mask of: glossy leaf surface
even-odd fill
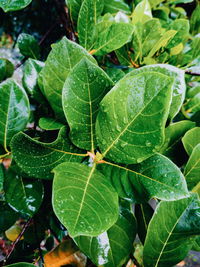
[[[102,154],[108,158],[117,162],[129,164],[139,163],[155,153],[162,146],[164,139],[164,129],[169,110],[171,100],[173,79],[159,73],[149,71],[144,73],[137,74],[132,77],[128,75],[119,81],[115,86],[104,98],[101,103],[100,110],[97,119],[96,130],[98,143]]]
[[[132,17],[132,23],[135,24],[139,22],[142,22],[143,23],[148,20],[152,18],[151,7],[148,0],[142,0],[136,7],[133,12]]]
[[[55,119],[51,118],[47,118],[43,117],[44,118],[40,118],[39,122],[39,126],[41,129],[48,130],[57,130],[61,129],[64,125]]]
[[[114,187],[117,191],[120,197],[131,200],[131,202],[142,203],[147,201],[151,198],[157,198],[163,200],[174,200],[182,198],[188,196],[188,192],[185,180],[183,175],[177,166],[167,158],[164,156],[157,154],[137,165],[119,166],[116,165],[114,166],[108,164],[100,166],[104,174],[111,178],[112,183]]]
[[[120,267],[127,261],[128,257],[132,250],[133,242],[135,238],[136,232],[136,220],[132,213],[131,213],[130,209],[121,208],[120,210],[119,217],[116,223],[109,229],[107,231],[96,237],[92,237],[80,236],[75,238],[75,241],[80,249],[98,266],[113,267]]]
[[[28,5],[33,1],[31,0],[1,0],[0,5],[1,8],[6,12],[10,11],[14,11],[22,9]]]
[[[11,77],[14,71],[14,67],[13,65],[8,59],[4,58],[0,58],[0,82],[4,80],[9,77]]]
[[[27,57],[30,57],[34,59],[38,59],[40,55],[40,48],[36,40],[33,36],[29,35],[30,34],[21,33],[18,38],[17,42],[19,50],[20,50],[21,54]]]
[[[185,97],[186,88],[185,79],[185,75],[184,71],[176,67],[166,64],[154,64],[156,65],[151,65],[140,68],[133,71],[128,75],[128,77],[132,77],[140,73],[144,73],[146,72],[153,71],[164,74],[174,79],[173,88],[172,101],[169,116],[172,120],[179,111],[184,101]]]
[[[200,148],[200,144],[198,144],[193,150],[193,151],[185,167],[184,173],[185,175],[186,180],[190,189],[194,187],[198,182],[200,182]]]
[[[65,119],[62,107],[62,89],[65,81],[67,77],[72,69],[83,57],[87,57],[90,60],[95,63],[96,62],[94,58],[88,54],[86,50],[77,44],[69,40],[64,37],[61,41],[56,44],[52,45],[52,51],[50,52],[46,62],[45,61],[45,66],[40,73],[39,78],[39,83],[40,87],[50,104],[59,119],[63,119],[64,122]]]
[[[191,155],[193,150],[197,144],[198,145],[200,142],[200,127],[196,127],[192,129],[187,132],[182,139],[183,144],[186,151],[187,151],[188,155]]]
[[[43,143],[33,139],[27,135],[23,133],[19,133],[13,138],[11,146],[14,159],[22,170],[30,176],[28,177],[33,177],[43,179],[51,179],[54,175],[50,172],[59,164],[66,161],[81,161],[82,157],[74,155],[71,155],[71,150],[73,153],[80,152],[80,151],[72,145],[68,138],[66,134],[66,129],[64,126],[60,131],[57,138],[54,142],[50,143]]]
[[[67,78],[63,88],[63,107],[66,118],[68,123],[70,127],[70,137],[73,143],[80,148],[93,151],[96,147],[95,124],[100,102],[109,90],[113,85],[113,83],[104,71],[90,61],[86,59],[82,59],[74,68]]]
[[[191,197],[182,199],[177,201],[164,202],[164,201],[159,204],[153,217],[149,225],[147,236],[145,241],[143,258],[145,267],[160,267],[173,266],[177,263],[181,261],[186,256],[188,252],[191,248],[193,243],[190,241],[195,240],[195,235],[199,235],[200,231],[200,204],[199,200],[196,195],[192,195]]]
[[[104,3],[102,0],[84,0],[81,6],[81,7],[78,18],[78,33],[79,41],[80,45],[81,45],[88,50],[91,50],[92,47],[94,42],[95,31],[95,27],[97,23],[97,21],[103,11]]]
[[[111,227],[116,221],[118,217],[118,197],[109,180],[96,169],[95,164],[92,168],[78,163],[63,163],[56,167],[54,170],[55,175],[53,183],[53,203],[54,211],[56,215],[62,223],[68,230],[70,235],[73,237],[80,235],[84,235],[97,236]]]
[[[0,231],[1,233],[6,230],[10,227],[15,223],[19,216],[13,209],[9,207],[7,203],[4,201],[0,200]]]
[[[6,175],[4,183],[5,197],[8,204],[15,210],[20,213],[25,214],[31,217],[36,213],[40,206],[42,202],[44,192],[43,191],[43,185],[41,181],[34,180],[24,179],[22,177],[11,171],[9,171]]]
[[[30,109],[29,102],[25,90],[12,80],[9,80],[2,83],[1,82],[0,89],[0,142],[3,146],[6,151],[12,137],[18,132],[24,129],[28,121]]]
[[[104,0],[104,13],[109,13],[113,14],[112,13],[116,14],[119,11],[121,11],[125,13],[130,13],[130,9],[128,5],[122,0]]]

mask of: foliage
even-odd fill
[[[44,48],[45,38],[52,34],[54,26],[41,37],[41,32],[21,31],[17,34],[14,26],[9,37],[21,62],[17,64],[11,59],[0,57],[0,225],[2,258],[7,266],[61,266],[65,264],[83,267],[88,266],[122,267],[131,262],[137,266],[152,267],[160,267],[173,266],[185,258],[191,249],[199,251],[200,227],[200,118],[200,52],[199,3],[190,0],[164,1],[139,0],[135,1],[115,0],[68,0],[64,2],[56,0],[51,2],[53,15],[56,11],[62,28],[59,37],[55,38],[49,53],[49,44]],[[2,0],[0,6],[5,12],[16,11],[26,7],[25,12],[35,8],[37,0]],[[21,68],[23,75],[15,79]],[[3,37],[7,36],[7,25]],[[143,247],[139,254],[138,247]],[[24,25],[27,21],[22,18]]]

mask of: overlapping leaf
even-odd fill
[[[142,22],[143,23],[148,20],[152,18],[151,7],[148,0],[142,0],[136,7],[133,12],[132,15],[132,23],[135,24],[139,22]]]
[[[186,151],[187,151],[188,155],[191,155],[193,150],[197,144],[198,145],[200,142],[200,127],[196,127],[188,131],[187,132],[182,139],[183,144]]]
[[[4,58],[0,58],[0,82],[4,80],[9,77],[11,77],[14,71],[14,67],[13,65],[8,59]]]
[[[83,149],[94,151],[96,147],[95,124],[100,102],[105,95],[113,85],[113,83],[102,69],[97,66],[90,61],[86,59],[82,59],[74,68],[67,78],[63,88],[63,107],[65,115],[70,127],[70,137],[73,143],[77,146]]]
[[[119,11],[121,11],[125,13],[130,13],[130,9],[128,5],[122,0],[104,0],[104,13],[109,13],[113,14],[112,13],[116,14]]]
[[[54,211],[56,215],[62,223],[68,230],[70,235],[73,237],[80,235],[92,236],[96,236],[102,233],[111,227],[116,221],[118,217],[118,197],[109,180],[96,169],[95,165],[92,167],[77,163],[66,163],[68,162],[58,165],[54,170],[55,175],[53,183],[53,203]]]
[[[0,84],[0,141],[0,145],[1,143],[6,151],[9,145],[11,138],[18,132],[24,129],[27,123],[29,118],[29,114],[30,110],[28,98],[24,89],[12,80],[8,80]]]
[[[133,242],[135,238],[136,232],[136,222],[135,218],[129,209],[121,208],[120,210],[119,217],[116,223],[109,229],[107,231],[96,237],[92,237],[80,236],[75,238],[75,241],[79,247],[97,266],[114,267],[120,267],[127,261],[128,257],[132,250]]]
[[[57,130],[61,129],[64,125],[57,120],[52,118],[47,118],[44,117],[40,118],[39,122],[39,126],[41,129],[48,130]]]
[[[54,168],[59,164],[66,161],[81,161],[82,157],[76,155],[72,155],[71,152],[76,153],[80,153],[81,151],[71,144],[66,134],[66,129],[64,126],[60,131],[57,138],[54,142],[50,143],[43,143],[33,139],[24,133],[20,133],[16,134],[12,140],[11,146],[14,159],[22,170],[23,171],[28,174],[29,177],[33,177],[43,179],[50,179],[54,176],[51,172],[53,168]]]
[[[120,166],[107,163],[108,166],[102,164],[99,168],[103,171],[104,175],[110,177],[113,185],[117,191],[120,197],[127,199],[133,202],[142,203],[147,201],[151,198],[157,198],[163,200],[174,200],[182,198],[187,196],[188,194],[187,186],[183,175],[177,166],[166,157],[158,154],[157,154],[137,165]]]
[[[10,11],[14,11],[22,9],[28,5],[33,1],[31,0],[4,0],[0,2],[0,7],[6,12]]]
[[[193,195],[188,198],[185,198],[177,201],[161,202],[158,206],[154,215],[149,225],[147,236],[145,241],[143,258],[145,267],[160,267],[173,266],[177,263],[181,261],[186,256],[188,252],[191,248],[196,237],[195,235],[200,235],[200,203],[198,197],[195,195]]]
[[[4,176],[3,166],[1,163],[0,166],[0,194],[3,190],[3,188]]]
[[[78,16],[81,6],[83,0],[66,0],[66,3],[70,11],[70,13],[71,19],[76,21],[78,18]]]
[[[18,262],[20,263],[16,263],[9,265],[5,265],[8,267],[35,267],[35,265],[29,263],[23,262]]]
[[[17,41],[18,47],[22,55],[27,56],[25,57],[30,57],[34,59],[38,59],[40,55],[40,48],[37,41],[36,40],[33,36],[28,34],[23,33],[21,34],[20,34]]]
[[[67,77],[72,69],[83,57],[87,57],[90,60],[95,63],[96,62],[94,58],[88,54],[86,50],[77,44],[69,40],[64,37],[61,41],[56,44],[52,45],[52,50],[49,55],[46,62],[45,61],[45,66],[40,73],[39,78],[39,82],[40,88],[46,97],[54,111],[59,119],[63,119],[65,121],[64,115],[62,107],[62,89],[65,81]]]
[[[109,93],[102,99],[100,110],[97,118],[96,131],[99,146],[103,156],[120,163],[131,164],[138,163],[153,155],[158,150],[159,150],[164,140],[164,128],[168,116],[172,95],[172,86],[174,79],[155,71],[150,71],[131,76],[132,75],[128,75],[121,79]]]

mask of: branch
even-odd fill
[[[187,74],[195,76],[200,76],[200,73],[195,72],[191,72],[186,70],[185,73],[186,74]]]

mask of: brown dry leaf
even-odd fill
[[[129,260],[126,266],[127,267],[137,267],[133,262],[132,260]]]
[[[8,169],[10,167],[12,159],[11,161],[11,158],[5,158],[1,161],[3,161],[3,164],[6,169]]]
[[[81,253],[73,242],[72,240],[66,240],[61,243],[54,249],[45,255],[44,258],[45,267],[59,267],[63,265],[72,264],[73,264],[78,267],[85,267],[86,265],[86,259],[85,255]]]
[[[181,261],[181,262],[177,264],[177,267],[181,267],[185,265],[185,261]]]

